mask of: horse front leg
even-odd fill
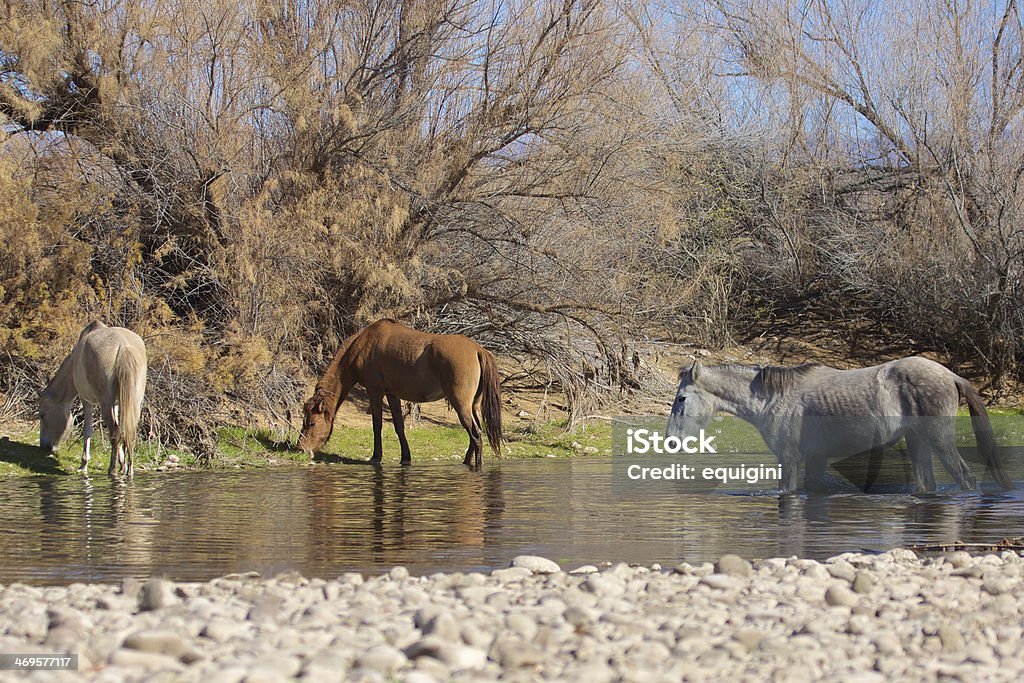
[[[94,405],[84,400],[82,401],[83,409],[83,451],[81,463],[79,470],[80,472],[87,473],[90,457],[91,441],[93,433]]]
[[[781,469],[780,491],[784,494],[792,494],[797,492],[800,488],[803,482],[804,476],[804,460],[799,451],[788,449],[778,456]]]
[[[800,459],[805,463],[805,488],[806,492],[825,493],[825,476],[828,463],[828,457],[824,454],[812,454]]]
[[[373,428],[373,453],[371,457],[370,462],[374,464],[380,464],[382,457],[382,415],[383,397],[381,393],[375,392],[368,392],[369,396]]]
[[[400,443],[401,453],[401,465],[407,465],[411,463],[411,455],[404,429],[404,417],[400,399],[391,393],[386,395],[392,417],[393,425]]]

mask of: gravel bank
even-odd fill
[[[203,583],[125,582],[123,586],[75,584],[67,587],[0,586],[0,653],[79,652],[81,672],[0,672],[5,680],[38,680],[258,682],[288,680],[332,681],[555,680],[607,681],[758,680],[1024,680],[1021,594],[1024,560],[1014,553],[973,557],[963,552],[925,560],[904,549],[878,555],[844,554],[823,562],[799,559],[744,560],[728,555],[717,563],[673,568],[615,566],[564,571],[545,558],[517,558],[512,567],[487,574],[455,573],[412,578],[402,566],[371,580],[354,574],[327,581],[286,574],[272,579],[235,575]]]

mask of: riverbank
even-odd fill
[[[285,574],[272,579],[237,574],[202,583],[127,580],[122,586],[74,584],[68,587],[7,586],[0,589],[0,653],[79,653],[79,673],[34,672],[26,680],[152,681],[157,680],[214,681],[341,680],[426,682],[445,680],[806,680],[1020,680],[1024,675],[1021,584],[1024,562],[1016,553],[973,557],[962,551],[923,560],[909,550],[894,550],[880,555],[846,554],[821,562],[799,559],[744,560],[729,555],[714,563],[675,567],[581,567],[568,573],[544,558],[520,557],[509,568],[487,573],[455,573],[413,578],[402,566],[373,579],[350,573],[329,581]]]
[[[135,471],[206,467],[221,469],[257,468],[311,463],[307,454],[292,450],[298,432],[228,426],[220,429],[212,458],[206,463],[194,452],[163,446],[155,439],[140,438],[136,452]],[[526,415],[506,419],[503,457],[520,458],[568,457],[611,454],[611,423],[597,418],[568,432],[565,419],[535,420]],[[63,442],[55,456],[48,456],[39,449],[38,425],[12,423],[0,427],[0,476],[77,473],[83,448],[81,438],[73,435]],[[462,462],[468,442],[465,430],[432,417],[407,426],[406,432],[414,462],[444,460]],[[317,458],[320,463],[367,460],[371,457],[373,436],[368,416],[359,415],[337,423],[331,438]],[[109,462],[109,442],[103,433],[93,441],[90,474],[105,475]],[[400,447],[390,422],[386,421],[382,435],[385,465],[400,464]],[[494,454],[485,443],[484,452],[485,464]]]

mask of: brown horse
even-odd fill
[[[360,384],[366,389],[370,402],[374,433],[372,463],[379,463],[382,456],[381,432],[383,398],[388,401],[395,430],[401,444],[401,463],[408,464],[411,460],[409,447],[405,436],[401,399],[419,403],[447,399],[456,412],[470,439],[463,464],[482,466],[482,436],[485,422],[488,441],[499,458],[502,434],[501,417],[500,381],[494,356],[469,338],[459,335],[430,334],[408,328],[389,318],[370,325],[346,340],[319,381],[313,395],[305,404],[303,430],[296,446],[311,455],[318,451],[330,437],[336,412],[355,384]]]

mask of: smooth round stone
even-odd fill
[[[405,683],[438,683],[438,679],[429,673],[418,670],[414,670],[407,673],[402,680]]]
[[[561,572],[560,566],[555,562],[549,559],[543,557],[530,555],[521,555],[514,558],[509,565],[512,567],[521,567],[529,570],[535,574],[552,574]]]
[[[398,669],[407,662],[406,656],[400,651],[388,645],[381,644],[372,647],[357,657],[353,663],[354,667],[362,667],[390,674]]]
[[[599,570],[596,566],[587,564],[589,565],[583,565],[574,569],[569,572],[570,575],[586,575],[599,572]]]
[[[533,575],[534,573],[530,568],[518,566],[520,567],[511,567],[503,569],[498,569],[491,572],[490,576],[495,579],[504,583],[520,581]]]
[[[526,640],[532,640],[537,633],[538,627],[535,620],[522,612],[512,612],[507,614],[506,619],[506,627],[509,631],[519,634]]]
[[[967,551],[959,550],[945,554],[944,558],[953,568],[960,569],[973,564],[973,558]]]
[[[715,573],[742,578],[749,576],[752,572],[752,567],[750,562],[735,554],[725,554],[715,563]]]
[[[858,571],[853,580],[851,586],[853,592],[860,594],[865,594],[870,593],[874,590],[876,583],[874,578],[868,572],[862,571]]]
[[[852,607],[857,604],[859,599],[856,594],[844,585],[833,585],[826,589],[824,597],[826,603],[831,606],[839,606]]]
[[[174,588],[173,584],[165,580],[157,578],[153,578],[146,581],[138,592],[139,608],[144,611],[150,611],[160,609],[175,604],[177,600],[174,594]]]
[[[458,640],[460,636],[460,630],[459,625],[454,617],[449,613],[445,611],[441,611],[429,619],[421,628],[424,635],[431,635],[436,636],[451,642]]]
[[[463,645],[449,643],[436,636],[426,636],[409,647],[405,651],[406,656],[412,659],[425,656],[442,662],[453,670],[457,671],[482,668],[487,663],[487,654],[478,649]]]
[[[882,554],[882,557],[887,557],[894,562],[901,563],[909,563],[918,562],[919,559],[917,554],[912,550],[904,548],[895,548]]]
[[[125,638],[122,647],[127,649],[170,656],[186,662],[194,661],[199,658],[189,643],[179,635],[171,631],[159,630],[142,631],[131,634]]]
[[[854,581],[857,574],[857,570],[852,565],[847,562],[835,562],[826,565],[826,569],[831,576],[835,578],[844,580],[851,583]]]
[[[729,575],[718,573],[714,573],[702,577],[699,583],[715,590],[731,590],[740,586],[740,582],[734,577]]]
[[[605,597],[616,597],[624,594],[625,588],[622,583],[612,578],[603,576],[602,574],[593,574],[588,576],[582,584],[582,588],[597,595]]]
[[[514,669],[536,665],[544,660],[546,654],[541,649],[531,643],[512,637],[505,636],[497,638],[491,649],[491,657],[505,668]]]
[[[348,572],[343,574],[338,580],[341,584],[345,585],[358,586],[364,584],[364,578],[361,574],[353,572]]]

